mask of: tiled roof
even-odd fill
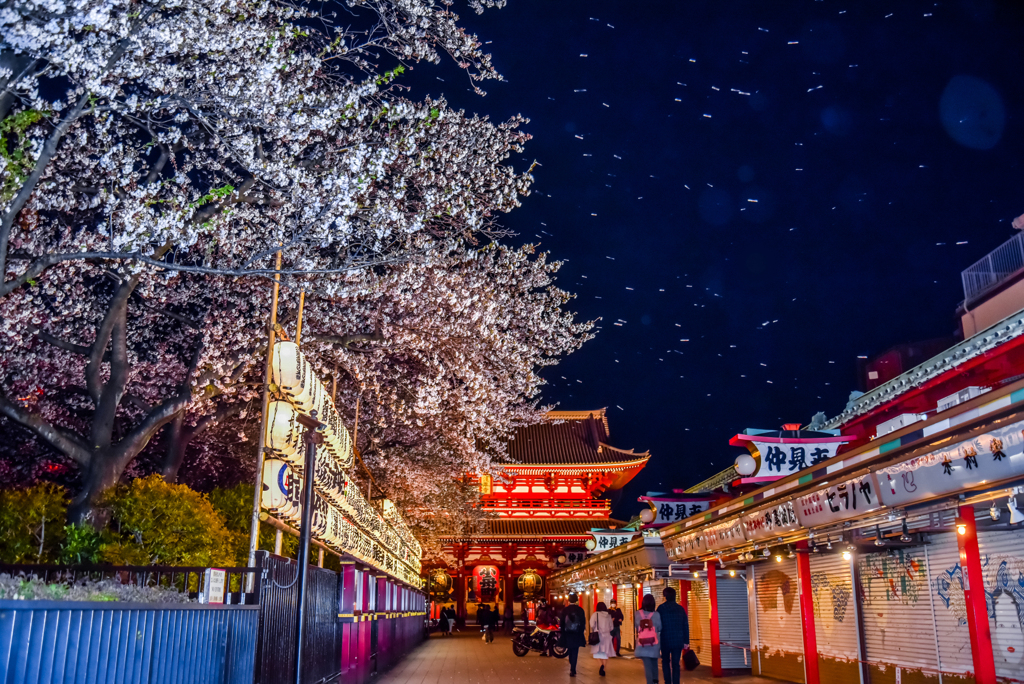
[[[607,423],[603,410],[591,412],[550,412],[544,422],[529,426],[518,428],[513,439],[508,443],[508,456],[512,462],[526,464],[558,465],[615,463],[646,458],[647,454],[617,449],[606,444],[608,437]]]
[[[607,519],[550,519],[546,520],[538,519],[499,519],[486,521],[483,535],[496,536],[558,536],[587,535],[592,528],[607,528],[611,521]]]

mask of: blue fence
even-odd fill
[[[259,613],[259,606],[206,606],[195,604],[145,604],[113,603],[106,605],[81,602],[0,601],[0,681],[4,684],[105,684],[112,681],[121,684],[251,684],[253,680]]]

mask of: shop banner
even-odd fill
[[[878,494],[879,488],[873,473],[861,477],[850,479],[797,498],[795,507],[800,524],[808,528],[834,523],[863,515],[879,509],[883,507]]]
[[[700,555],[705,549],[703,532],[696,532],[680,536],[672,537],[663,541],[668,558],[672,559],[679,560]]]
[[[632,530],[611,530],[593,529],[590,533],[594,540],[594,549],[589,552],[592,554],[597,554],[627,543],[633,539],[639,532]]]
[[[877,471],[882,503],[896,507],[989,484],[1024,475],[1024,420],[999,428],[995,428],[973,438]]]
[[[708,497],[710,498],[674,496],[669,495],[663,496],[649,494],[639,497],[638,501],[648,503],[655,513],[655,519],[650,523],[644,525],[645,528],[658,528],[679,522],[691,516],[706,512],[710,507],[720,502],[723,497]]]
[[[745,540],[743,522],[738,518],[729,522],[714,526],[704,530],[704,541],[705,545],[708,550],[720,550],[742,545]]]
[[[800,527],[792,501],[787,501],[782,503],[759,510],[741,517],[744,535],[747,541],[754,541],[777,537]]]

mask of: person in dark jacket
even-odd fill
[[[447,606],[440,611],[438,625],[439,630],[442,636],[447,636],[450,632],[450,624]]]
[[[680,660],[683,650],[689,647],[689,634],[688,619],[685,609],[676,602],[676,590],[668,586],[663,593],[665,600],[656,610],[661,617],[662,627],[660,638],[661,642],[662,666],[665,684],[680,684]]]
[[[614,627],[612,633],[616,656],[620,656],[621,638],[621,628],[624,621],[624,615],[622,611],[617,605],[617,601],[613,599],[610,604],[608,611],[613,620]]]
[[[568,650],[568,656],[570,667],[569,677],[575,677],[579,649],[587,645],[585,633],[586,615],[584,611],[578,604],[578,596],[574,593],[569,593],[569,605],[564,608],[560,617],[560,631],[563,644]]]

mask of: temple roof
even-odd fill
[[[508,444],[508,454],[510,461],[527,465],[590,465],[645,461],[649,456],[648,452],[639,453],[616,448],[607,444],[609,433],[605,409],[595,411],[554,411],[547,414],[545,421],[516,429],[514,437]]]
[[[589,535],[591,528],[607,528],[613,521],[606,519],[498,519],[486,521],[484,531],[478,536],[581,536]]]

